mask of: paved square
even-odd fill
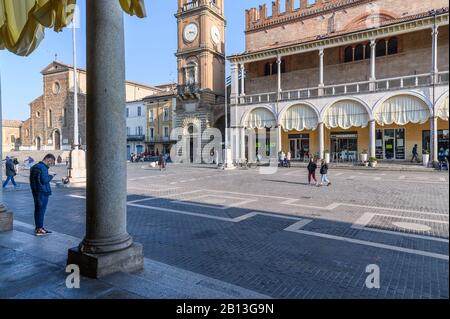
[[[278,298],[448,298],[449,189],[448,174],[436,172],[386,172],[380,171],[330,170],[331,187],[308,186],[305,168],[280,169],[273,175],[260,174],[258,169],[223,171],[206,166],[169,165],[168,170],[161,172],[139,164],[130,164],[128,168],[128,228],[135,241],[144,244],[145,256],[154,260],[236,285],[266,295]],[[49,228],[80,239],[84,236],[85,196],[83,189],[56,189],[50,201],[46,222]],[[28,185],[22,184],[21,191],[6,190],[3,201],[15,211],[15,220],[33,225],[33,205]],[[380,289],[368,289],[365,284],[367,276],[366,267],[372,264],[380,266]],[[26,183],[27,175],[26,170],[17,180]],[[64,169],[59,167],[59,172],[63,175]]]

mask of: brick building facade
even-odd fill
[[[292,0],[287,0],[284,12],[278,0],[272,3],[272,16],[268,14],[266,5],[246,10],[246,51],[229,57],[232,66],[231,117],[233,132],[234,160],[248,158],[255,153],[254,147],[248,145],[249,131],[261,135],[263,131],[275,136],[277,151],[291,152],[293,157],[302,160],[314,155],[322,158],[327,154],[335,161],[356,161],[362,158],[361,153],[369,152],[369,156],[384,160],[406,160],[411,158],[412,149],[416,143],[420,151],[431,151],[432,159],[437,160],[439,151],[448,148],[448,83],[449,55],[448,2],[443,0],[413,1],[385,0],[318,0],[313,3],[302,0],[297,8]],[[267,142],[265,156],[274,144]],[[239,83],[239,74],[245,79]]]
[[[21,136],[23,136],[21,150],[70,150],[73,144],[74,98],[73,67],[56,61],[54,61],[41,72],[43,76],[43,94],[30,103],[30,118],[21,126]],[[78,68],[78,108],[80,140],[81,145],[85,145],[86,141],[86,71]],[[126,101],[134,101],[161,92],[163,89],[126,81]]]

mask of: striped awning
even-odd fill
[[[17,55],[24,56],[30,55],[38,46],[44,37],[44,28],[53,28],[55,32],[59,32],[71,22],[75,11],[76,0],[0,0],[0,49],[6,49]],[[145,9],[144,0],[119,0],[121,6],[124,11],[131,15],[136,15],[141,18],[145,16]]]

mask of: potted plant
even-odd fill
[[[376,167],[377,163],[377,158],[373,157],[370,157],[369,160],[369,165],[372,167]]]
[[[423,162],[423,166],[427,167],[429,163],[429,160],[430,156],[428,150],[423,150],[422,154]]]
[[[368,153],[367,150],[363,150],[361,154],[360,155],[361,162],[363,163],[367,162],[368,157]]]

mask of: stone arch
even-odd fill
[[[62,137],[61,133],[59,129],[54,129],[51,134],[53,141],[54,150],[61,150],[62,141]]]
[[[245,124],[246,118],[247,120],[248,115],[256,109],[260,108],[264,108],[266,109],[273,114],[273,115],[277,120],[277,115],[270,106],[271,105],[258,105],[252,107],[244,113],[241,117],[239,122],[241,126],[244,126]]]
[[[377,19],[374,23],[380,23],[394,19],[395,19],[399,16],[393,12],[389,11],[383,9],[375,8],[373,12],[366,12],[358,16],[350,21],[344,28],[345,31],[351,31],[363,27],[367,28],[373,26],[374,22],[370,21],[373,16]]]
[[[312,130],[316,129],[319,122],[320,117],[320,113],[313,104],[306,102],[299,102],[301,103],[296,103],[289,105],[281,110],[278,117],[279,120],[277,125],[281,125],[285,131],[294,129],[293,126],[297,126],[295,130],[301,131],[307,129],[312,129]],[[288,111],[292,111],[294,107],[295,108],[304,108],[303,114],[307,114],[310,119],[303,118],[300,122],[296,123],[292,123],[292,122],[288,124],[289,120],[284,118],[286,117]],[[315,119],[311,118],[314,113]]]
[[[436,102],[436,107],[435,112],[436,116],[437,116],[443,120],[444,120],[448,121],[449,117],[449,91],[446,92],[440,96]]]
[[[35,142],[36,150],[40,151],[42,148],[42,138],[39,136],[38,135],[35,139]]]
[[[346,97],[341,99],[330,102],[322,111],[319,121],[324,123],[328,127],[334,128],[335,127],[340,127],[344,129],[347,129],[351,127],[363,127],[367,126],[367,123],[373,119],[372,113],[367,103],[358,98],[352,97]],[[333,114],[334,110],[333,109],[334,107],[338,107],[342,108],[341,112],[353,112],[348,114],[348,117],[337,117],[337,114]],[[344,106],[346,104],[349,106]]]
[[[388,94],[379,100],[374,106],[373,111],[374,119],[381,125],[394,123],[399,125],[403,125],[410,122],[413,123],[422,123],[426,122],[433,112],[433,108],[431,102],[423,95],[417,92],[411,91],[406,92]],[[410,99],[411,103],[415,103],[417,112],[408,112],[402,120],[398,116],[395,118],[386,114],[393,114],[395,110],[392,110],[392,107],[385,104],[390,101],[396,101],[393,99],[400,99],[405,97]],[[402,111],[401,110],[405,107],[399,106],[397,113]],[[389,112],[384,110],[384,108],[390,108]],[[420,107],[424,107],[421,110]]]

